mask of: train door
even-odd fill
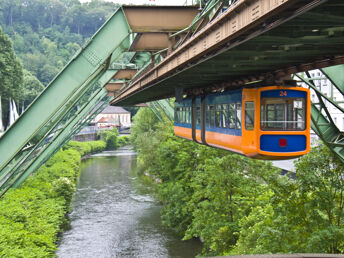
[[[256,96],[258,91],[255,89],[243,89],[242,102],[242,110],[243,108],[242,117],[243,122],[242,127],[242,150],[245,155],[250,156],[257,154],[257,128],[258,124],[257,123],[258,105]]]
[[[201,134],[201,123],[202,119],[201,108],[201,98],[199,97],[194,96],[192,99],[192,124],[192,140],[198,143],[202,143]]]

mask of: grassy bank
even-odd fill
[[[80,169],[80,163],[81,157],[93,153],[103,151],[106,147],[105,142],[100,141],[82,143],[76,142],[69,142],[63,149],[58,152],[44,165],[19,188],[9,190],[0,200],[0,257],[53,257],[57,247],[58,233],[61,232],[61,227],[66,221],[65,215],[69,211],[72,198],[76,188],[76,184]]]

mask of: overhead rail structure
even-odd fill
[[[190,24],[198,12],[196,7],[143,7],[139,8],[135,7],[122,7],[117,10],[61,71],[11,127],[0,139],[0,197],[11,187],[20,185],[31,173],[35,171],[51,156],[107,105],[115,94],[140,70],[151,63],[152,56],[151,51],[169,47],[166,42],[160,46],[149,47],[145,46],[147,37],[143,36],[147,29],[154,33],[153,38],[166,34],[165,39],[170,34],[184,28]],[[177,17],[179,12],[179,21],[175,26],[170,26],[166,29],[160,25],[162,21],[171,21],[173,17]],[[141,13],[143,19],[154,17],[159,20],[152,20],[144,26],[139,26],[143,20],[138,19]],[[139,46],[141,50],[148,49],[143,54],[135,53],[135,46]],[[154,32],[148,25],[155,26]],[[156,11],[154,16],[152,10]]]
[[[250,85],[264,85],[283,81],[291,75],[317,68],[323,68],[331,78],[333,71],[328,66],[344,64],[344,2],[340,0],[210,0],[201,10],[195,6],[124,6],[118,9],[52,81],[43,92],[0,139],[0,196],[11,187],[19,185],[28,176],[40,166],[101,110],[99,103],[126,106],[156,101],[149,105],[164,111],[169,119],[173,119],[173,110],[168,101],[159,100],[171,97],[181,98],[185,94],[199,95],[205,93],[243,87]],[[314,110],[312,120],[317,121],[318,133],[336,149],[336,153],[342,153],[341,136],[336,129],[324,129],[326,123],[333,127],[333,122],[320,107],[318,114]],[[299,76],[300,80],[306,79],[307,74]],[[329,130],[335,132],[329,136]]]

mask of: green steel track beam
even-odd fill
[[[169,99],[163,99],[161,100],[155,101],[156,105],[159,107],[169,120],[173,121],[174,119],[174,109],[171,104],[170,105]]]
[[[82,105],[77,112],[72,111],[74,116],[68,117],[67,121],[63,125],[63,129],[60,129],[49,141],[49,142],[43,145],[38,145],[38,150],[35,151],[34,156],[29,159],[29,162],[24,163],[23,165],[16,168],[14,173],[9,173],[10,176],[2,183],[3,187],[1,192],[4,193],[12,184],[19,185],[23,180],[21,178],[23,173],[24,179],[33,171],[39,168],[42,164],[42,160],[45,161],[57,150],[61,147],[57,142],[62,142],[58,139],[65,136],[70,138],[73,134],[73,130],[68,126],[71,124],[75,125],[75,124],[80,122],[80,113],[91,112],[90,108],[93,108],[92,105],[97,105],[96,101],[103,97],[106,92],[103,87],[108,81],[112,78],[116,71],[107,71],[98,81],[93,84],[102,86],[96,90],[91,88],[92,95],[90,92],[86,92],[87,96],[82,99],[80,105]],[[69,135],[66,136],[65,131],[69,132]],[[18,180],[19,184],[15,182]],[[101,96],[98,95],[101,93]]]
[[[305,76],[301,74],[296,74],[295,76],[312,89],[316,93],[319,103],[312,103],[311,108],[311,115],[312,129],[329,148],[344,162],[344,134],[339,130],[335,124],[329,111],[324,101],[326,101],[335,107],[344,114],[344,109],[335,101],[331,97],[327,96],[317,89],[314,83],[315,78],[311,78],[309,72],[305,72]],[[344,90],[344,80],[343,76],[344,70],[344,65],[338,65],[340,66],[329,67],[321,70],[324,74],[339,91],[343,94]]]
[[[82,121],[85,116],[89,115],[90,111],[106,96],[107,92],[103,87],[93,98],[88,104],[77,113],[75,118],[66,126],[52,142],[44,151],[45,152],[38,156],[36,160],[32,163],[30,167],[25,170],[25,173],[15,180],[14,186],[18,186],[33,172],[37,169],[66,142],[64,141],[69,138],[74,134],[70,132],[73,131],[73,127],[79,124],[78,123]],[[12,185],[8,185],[9,188]]]
[[[80,86],[94,78],[105,68],[107,60],[119,45],[128,37],[130,30],[122,9],[118,9],[114,14],[91,39],[83,48],[56,77],[30,107],[1,138],[0,151],[0,171],[2,171],[10,162],[29,142],[35,135],[53,116],[57,109],[63,106],[73,93],[77,91]]]
[[[26,111],[16,122],[0,139],[0,195],[14,184],[18,185],[17,181],[21,179],[27,167],[37,169],[40,163],[35,160],[45,160],[61,146],[54,141],[57,139],[62,142],[60,134],[63,138],[71,137],[70,130],[67,136],[65,132],[65,128],[73,129],[68,124],[74,124],[74,126],[81,121],[76,120],[75,112],[79,114],[78,110],[88,101],[90,101],[89,96],[98,91],[106,92],[102,87],[111,79],[115,72],[111,70],[107,71],[111,63],[118,59],[121,54],[129,48],[131,42],[130,29],[122,9],[120,8],[113,15],[73,58]],[[30,174],[35,169],[30,169],[25,175]],[[48,152],[44,151],[49,148]],[[109,78],[104,81],[107,76]]]

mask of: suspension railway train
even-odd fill
[[[310,149],[310,98],[309,90],[299,87],[273,86],[254,88],[246,88],[209,94],[204,96],[187,97],[180,102],[175,102],[175,115],[174,132],[177,136],[203,144],[224,149],[258,159],[287,159],[297,157],[308,153]]]

